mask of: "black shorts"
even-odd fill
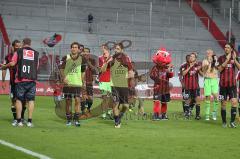
[[[184,87],[183,89],[182,87],[182,96],[184,100],[185,91]]]
[[[184,90],[183,94],[182,95],[184,100],[195,99],[195,98],[200,96],[200,89],[196,89],[194,90]]]
[[[15,87],[16,97],[19,100],[23,102],[24,101],[33,101],[35,100],[36,88],[36,83],[33,81],[28,82],[30,81],[26,82],[22,82],[16,83]]]
[[[229,96],[229,99],[229,100],[233,98],[237,98],[237,87],[235,86],[231,87],[220,87],[219,98],[220,101],[225,100],[227,100]]]
[[[238,88],[238,101],[240,104],[240,88]],[[240,105],[239,104],[239,106],[240,106]]]
[[[86,88],[86,92],[88,96],[93,96],[93,85],[87,85]]]
[[[162,102],[169,102],[171,100],[169,92],[168,94],[154,94],[153,96],[153,100],[158,100]]]
[[[63,87],[63,90],[64,98],[69,99],[73,97],[75,98],[76,97],[81,97],[81,87]]]
[[[185,89],[183,87],[182,90],[182,95],[184,93]]]
[[[135,88],[129,88],[129,95],[131,96],[135,96],[136,95],[136,91]]]
[[[119,104],[128,104],[129,88],[121,87],[112,87],[112,91],[113,101],[115,102],[119,102]]]

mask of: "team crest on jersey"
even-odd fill
[[[119,69],[123,69],[125,67],[121,64],[116,68]]]
[[[196,71],[190,71],[190,75],[192,75],[196,74]]]
[[[28,50],[24,49],[23,52],[23,59],[30,60],[34,60],[34,51],[32,50]]]
[[[159,76],[166,76],[166,72],[159,72]]]

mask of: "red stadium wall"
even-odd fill
[[[2,34],[4,42],[6,45],[10,45],[10,41],[6,30],[1,14],[0,17],[0,30]]]
[[[206,28],[208,29],[209,26],[209,31],[212,35],[217,41],[222,48],[224,48],[225,44],[226,44],[226,40],[225,36],[221,31],[216,24],[212,19],[201,6],[198,1],[198,0],[190,0],[186,0],[187,2],[195,13],[200,19]],[[192,2],[192,1],[193,1],[193,5]]]
[[[49,82],[37,82],[36,93],[39,96],[51,96],[53,95],[53,91],[54,91],[52,87],[47,83]],[[171,94],[171,98],[174,99],[182,99],[182,88],[180,87],[174,87],[173,89],[172,87]],[[7,83],[7,86],[5,90],[2,89],[2,82],[0,82],[0,94],[9,94],[9,86]],[[94,94],[96,94],[96,96],[100,95],[100,92],[97,85],[96,87],[95,85],[94,90]],[[203,94],[203,90],[201,88],[201,94]],[[149,97],[150,99],[153,97]],[[8,81],[5,82],[9,83]]]
[[[0,55],[0,60],[3,60],[1,61],[0,62],[3,62],[4,56],[4,55],[8,53],[10,49],[10,41],[5,27],[4,22],[1,15],[0,16],[0,52],[1,50]],[[7,46],[7,50],[6,51],[5,46]]]

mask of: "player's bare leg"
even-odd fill
[[[22,121],[21,123],[21,119],[22,105],[22,101],[21,101],[17,99],[16,102],[16,114],[17,118],[18,126],[23,126]]]
[[[32,127],[33,126],[32,123],[32,117],[34,109],[34,101],[28,101],[28,120],[27,125],[28,127]]]

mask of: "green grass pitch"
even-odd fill
[[[63,159],[81,158],[86,159],[147,159],[157,159],[161,158],[168,159],[196,158],[203,159],[226,159],[224,158],[232,159],[240,157],[239,149],[240,145],[239,136],[240,132],[240,128],[234,129],[221,127],[220,115],[217,121],[204,121],[203,119],[199,121],[192,120],[188,121],[181,118],[174,118],[171,114],[182,111],[181,102],[172,100],[169,104],[168,109],[170,116],[170,121],[134,120],[123,120],[121,129],[115,129],[111,120],[103,120],[100,118],[96,118],[83,121],[81,127],[79,128],[73,126],[69,127],[65,127],[65,121],[57,117],[54,110],[54,105],[52,97],[37,97],[35,110],[33,117],[34,128],[28,128],[25,126],[21,128],[11,126],[11,122],[12,116],[10,112],[10,101],[8,96],[0,95],[0,139],[14,144],[35,152],[48,156],[52,158]],[[18,159],[35,158],[26,154],[2,145],[0,145],[0,159],[16,158]],[[145,101],[145,107],[148,113],[152,111],[152,101]],[[95,105],[101,103],[99,99],[94,100]],[[202,106],[201,112],[203,115],[204,109]],[[230,116],[228,109],[227,115]]]

